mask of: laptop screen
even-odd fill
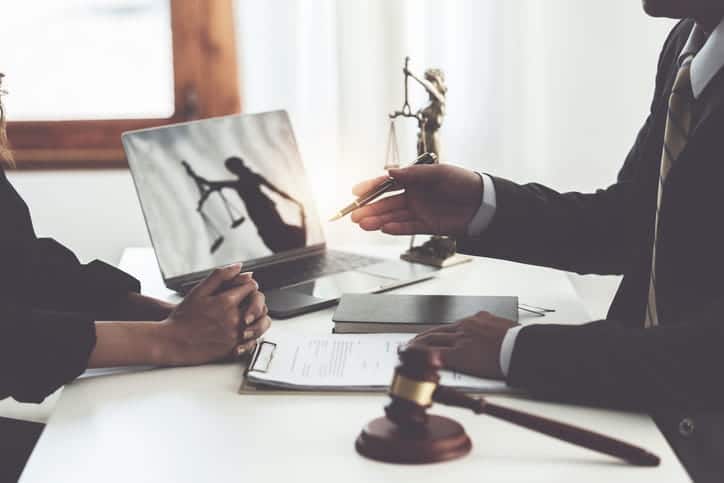
[[[323,243],[323,233],[287,113],[282,110],[259,114],[230,116],[126,133],[123,142],[153,245],[164,277],[168,279],[240,261],[249,262]]]

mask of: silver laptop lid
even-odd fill
[[[257,114],[228,116],[124,133],[122,140],[148,229],[164,279],[171,279],[241,261],[249,267],[310,250],[318,250],[324,242],[323,232],[289,119],[285,110]]]

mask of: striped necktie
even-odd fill
[[[693,56],[689,56],[683,62],[678,72],[669,100],[668,110],[658,188],[657,203],[654,232],[654,240],[651,272],[644,327],[653,327],[659,325],[656,297],[656,247],[658,236],[659,213],[665,180],[673,164],[677,162],[687,143],[692,125],[692,116],[694,99],[691,84],[690,67]]]

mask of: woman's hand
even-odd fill
[[[175,307],[175,304],[136,293],[131,291],[128,295],[123,305],[120,310],[119,319],[131,321],[161,321],[166,319],[171,313]]]
[[[251,274],[239,274],[240,265],[232,265],[215,271],[191,291],[162,324],[164,334],[161,352],[161,363],[172,365],[190,365],[206,363],[227,358],[231,355],[239,355],[253,348],[255,342],[269,327],[271,322],[268,316],[263,294],[258,291],[258,284],[251,278]]]
[[[193,365],[216,361],[239,355],[252,349],[257,340],[270,326],[264,295],[258,291],[258,286],[249,273],[240,274],[240,265],[233,265],[215,271],[188,294],[184,301],[175,307],[165,307],[152,299],[131,297],[142,306],[155,305],[161,311],[168,310],[167,317],[161,322],[124,322],[120,321],[96,322],[96,342],[88,362],[88,367],[111,367],[135,365]]]

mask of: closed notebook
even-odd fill
[[[347,294],[342,297],[333,317],[335,333],[418,333],[433,327],[451,323],[482,311],[487,311],[497,316],[514,321],[518,321],[518,298],[514,296],[469,296],[423,295],[373,294]]]

